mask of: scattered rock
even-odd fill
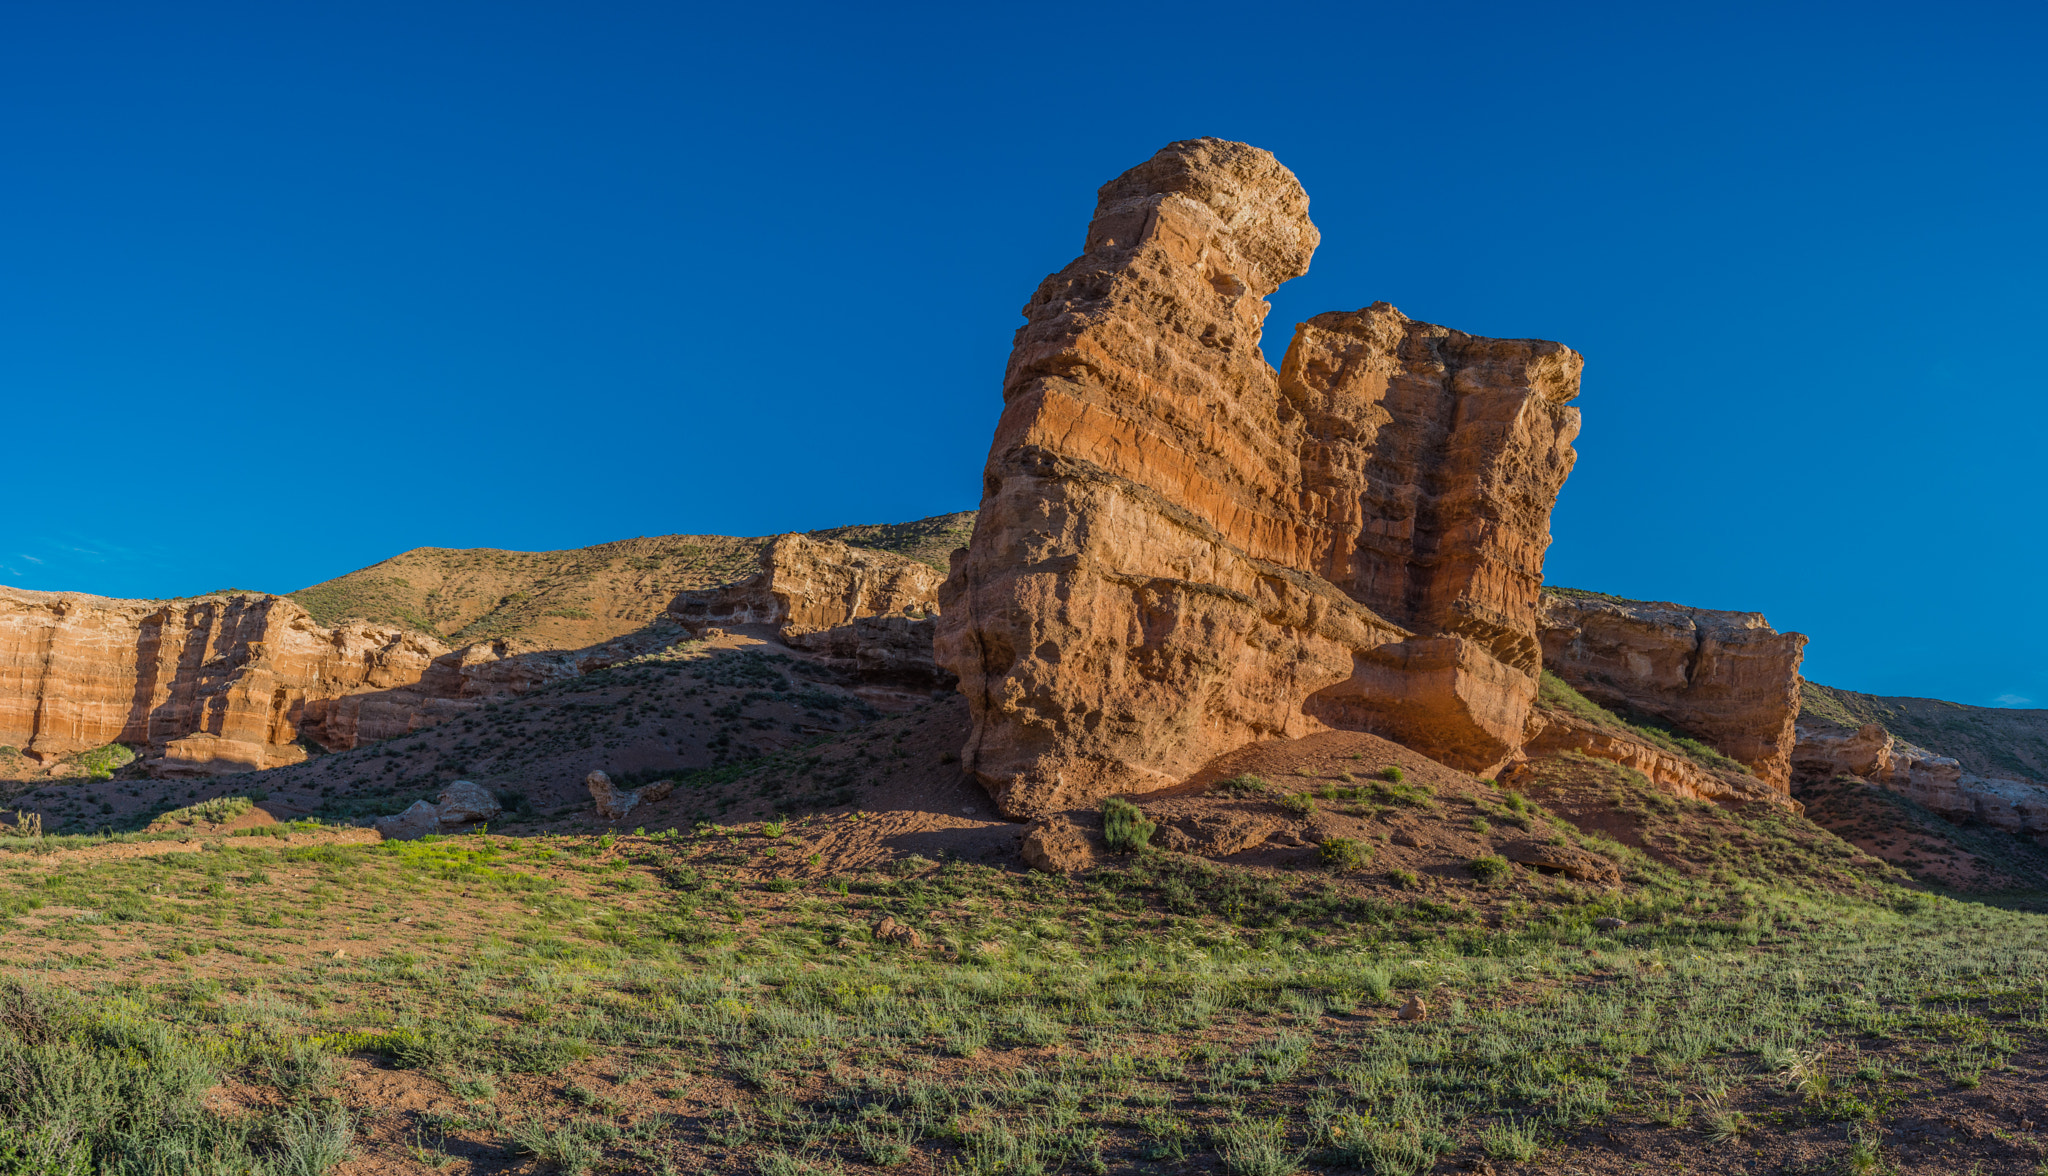
[[[435,805],[421,799],[399,814],[374,820],[373,826],[385,840],[411,840],[440,831],[439,815]]]
[[[1154,844],[1163,849],[1207,857],[1224,857],[1255,848],[1266,842],[1279,827],[1272,819],[1247,814],[1219,813],[1174,819],[1162,826],[1154,836]]]
[[[915,948],[923,946],[923,938],[916,929],[905,924],[900,923],[892,916],[886,916],[874,926],[873,934],[877,941]]]
[[[599,814],[608,820],[622,820],[638,806],[665,798],[673,792],[674,782],[670,780],[657,781],[638,790],[619,789],[606,773],[600,770],[589,773],[585,782]]]
[[[1578,848],[1524,840],[1501,848],[1500,855],[1508,860],[1545,873],[1561,874],[1579,881],[1605,886],[1618,885],[1621,880],[1620,869],[1606,858]]]
[[[1020,852],[1029,866],[1044,872],[1066,874],[1091,870],[1102,863],[1103,851],[1094,832],[1082,826],[1070,814],[1058,814],[1034,823],[1026,829]]]
[[[1401,830],[1394,833],[1391,838],[1391,844],[1409,848],[1425,848],[1426,844],[1417,834],[1408,830]]]
[[[1426,1019],[1429,1012],[1427,1004],[1418,994],[1410,997],[1408,1001],[1402,1006],[1396,1015],[1399,1020],[1406,1021],[1418,1021]]]
[[[1556,342],[1484,339],[1408,319],[1385,302],[1302,324],[1277,373],[1259,348],[1269,293],[1304,271],[1319,240],[1301,184],[1269,153],[1240,143],[1203,138],[1175,143],[1103,187],[1082,256],[1038,287],[1015,342],[975,531],[941,590],[935,660],[958,675],[974,721],[962,761],[1009,816],[1030,817],[1178,784],[1206,761],[1257,740],[1300,737],[1333,727],[1379,732],[1453,766],[1477,771],[1504,763],[1516,747],[1538,684],[1536,604],[1551,507],[1572,461],[1581,357]]]
[[[1603,917],[1594,921],[1595,928],[1604,931],[1613,931],[1628,927],[1627,921],[1613,917]]]

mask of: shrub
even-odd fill
[[[108,780],[116,770],[134,761],[136,757],[134,751],[118,742],[75,754],[70,760],[93,780]]]
[[[1379,774],[1384,779],[1390,782],[1399,783],[1405,779],[1405,774],[1402,768],[1397,765],[1386,765]]]
[[[1105,825],[1105,840],[1111,850],[1118,852],[1135,852],[1148,847],[1150,838],[1156,829],[1156,824],[1145,818],[1139,807],[1120,797],[1105,798],[1102,809]]]
[[[1324,864],[1341,871],[1355,871],[1361,869],[1370,862],[1373,852],[1372,847],[1355,839],[1334,837],[1324,840],[1319,849],[1319,857]]]
[[[1495,855],[1485,855],[1474,859],[1469,863],[1469,867],[1475,878],[1483,885],[1493,885],[1505,879],[1510,875],[1512,868],[1505,858]]]
[[[763,821],[760,829],[761,835],[766,838],[773,839],[778,839],[783,837],[786,831],[786,826],[784,822],[779,820]]]
[[[1316,801],[1312,795],[1306,793],[1286,795],[1276,803],[1285,811],[1293,815],[1305,818],[1313,815],[1316,810]]]
[[[1247,794],[1263,794],[1272,788],[1270,782],[1259,776],[1249,773],[1244,773],[1237,776],[1221,781],[1217,787],[1227,790]]]
[[[1484,817],[1474,817],[1469,824],[1470,829],[1475,833],[1485,835],[1491,832],[1491,825]]]
[[[1404,889],[1419,889],[1421,884],[1418,876],[1410,870],[1396,868],[1387,872],[1387,879],[1395,885]]]

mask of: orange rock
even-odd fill
[[[270,768],[305,758],[296,741],[307,701],[414,682],[447,647],[429,637],[394,627],[356,622],[332,630],[317,625],[299,605],[282,597],[237,592],[175,601],[120,600],[77,594],[0,589],[0,740],[45,763],[80,751],[119,741],[157,751],[173,770],[230,771]]]
[[[1419,1021],[1427,1018],[1429,1011],[1427,1003],[1418,995],[1411,997],[1398,1011],[1396,1015],[1399,1020],[1406,1021]]]
[[[1371,730],[1470,770],[1492,770],[1512,755],[1537,688],[1536,606],[1551,503],[1571,464],[1580,357],[1556,343],[1486,340],[1408,320],[1386,304],[1310,320],[1276,373],[1258,348],[1270,292],[1305,269],[1318,240],[1300,184],[1266,151],[1204,138],[1175,144],[1102,188],[1082,256],[1039,286],[1014,343],[975,536],[942,589],[936,661],[958,675],[975,723],[962,759],[1011,816],[1029,816],[1171,785],[1214,756],[1260,739],[1298,737],[1334,727]]]
[[[1543,665],[1600,706],[1649,715],[1745,764],[1780,796],[1788,796],[1800,698],[1798,671],[1807,637],[1773,630],[1761,614],[1719,611],[1585,594],[1544,593],[1542,604]]]
[[[789,533],[775,539],[760,553],[760,571],[749,579],[710,590],[686,592],[677,597],[668,615],[697,633],[708,634],[714,626],[773,625],[784,644],[823,655],[824,660],[865,679],[951,686],[952,677],[934,667],[931,652],[941,574],[926,564],[886,552]]]

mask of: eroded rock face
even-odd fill
[[[1852,775],[1871,784],[1900,793],[1950,820],[1972,822],[2048,842],[2048,788],[2031,781],[1980,775],[1967,771],[1958,760],[1896,738],[1876,723],[1853,729],[1822,723],[1800,723],[1793,762],[1799,778],[1813,780]]]
[[[977,532],[942,589],[936,661],[958,675],[975,720],[963,759],[1010,815],[1028,816],[1173,784],[1212,757],[1258,739],[1298,737],[1334,727],[1374,731],[1465,769],[1492,770],[1514,752],[1537,687],[1536,606],[1551,503],[1571,464],[1580,357],[1554,342],[1486,340],[1407,319],[1385,303],[1304,323],[1279,373],[1258,349],[1270,292],[1305,269],[1319,238],[1298,181],[1266,151],[1206,138],[1175,144],[1102,188],[1082,256],[1043,283],[1026,307],[1004,385],[1005,408],[987,462]]]
[[[693,631],[747,625],[773,625],[784,644],[822,655],[825,661],[866,680],[885,680],[920,686],[950,686],[953,676],[935,667],[931,652],[941,575],[923,563],[889,553],[790,533],[773,540],[760,555],[760,571],[751,578],[716,589],[680,594],[668,614]]]
[[[227,594],[176,601],[144,601],[0,589],[0,740],[43,762],[118,741],[154,750],[172,770],[221,771],[254,770],[296,762],[306,755],[296,744],[307,701],[413,683],[448,647],[428,637],[399,628],[353,623],[327,630],[289,599],[258,594]]]
[[[1542,599],[1542,664],[1593,701],[1612,710],[1644,713],[1707,743],[1746,766],[1781,795],[1788,795],[1799,698],[1798,669],[1807,639],[1803,634],[1775,632],[1761,614],[1717,611],[1664,603],[1629,601],[1609,597],[1544,593]]]
[[[1712,771],[1689,758],[1557,711],[1539,709],[1531,717],[1523,748],[1526,759],[1509,768],[1500,778],[1513,781],[1538,760],[1572,752],[1615,762],[1639,772],[1658,787],[1675,795],[1727,805],[1765,802],[1797,810],[1804,807],[1761,779],[1732,770]]]

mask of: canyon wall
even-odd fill
[[[1706,743],[1746,766],[1780,795],[1789,795],[1792,754],[1800,699],[1798,670],[1807,638],[1799,633],[1777,633],[1760,614],[1727,612],[1585,594],[1545,592],[1541,601],[1542,664],[1591,700],[1615,712],[1646,716]]]
[[[306,701],[415,683],[446,647],[429,637],[398,628],[357,622],[330,629],[318,626],[301,607],[283,597],[236,593],[169,601],[143,601],[0,589],[0,740],[43,764],[115,741],[141,747],[169,761],[168,766],[242,770],[272,767],[302,759],[306,753],[295,744]]]
[[[1803,780],[1823,780],[1848,775],[1905,796],[1952,821],[1981,824],[2048,843],[2048,788],[2029,780],[1979,774],[1969,770],[1959,760],[1897,738],[1880,724],[1868,723],[1854,729],[1802,716],[1792,762],[1795,773]]]
[[[1082,256],[1038,287],[1014,342],[975,535],[941,590],[936,661],[958,676],[974,720],[963,760],[1006,812],[1022,817],[1176,783],[1208,759],[1250,742],[1341,727],[1375,731],[1458,766],[1490,771],[1514,754],[1534,695],[1540,655],[1535,616],[1551,504],[1572,463],[1580,357],[1555,342],[1486,340],[1407,319],[1385,303],[1304,323],[1278,373],[1259,349],[1269,293],[1305,270],[1319,239],[1299,183],[1269,152],[1204,138],[1175,144],[1101,188]]]

